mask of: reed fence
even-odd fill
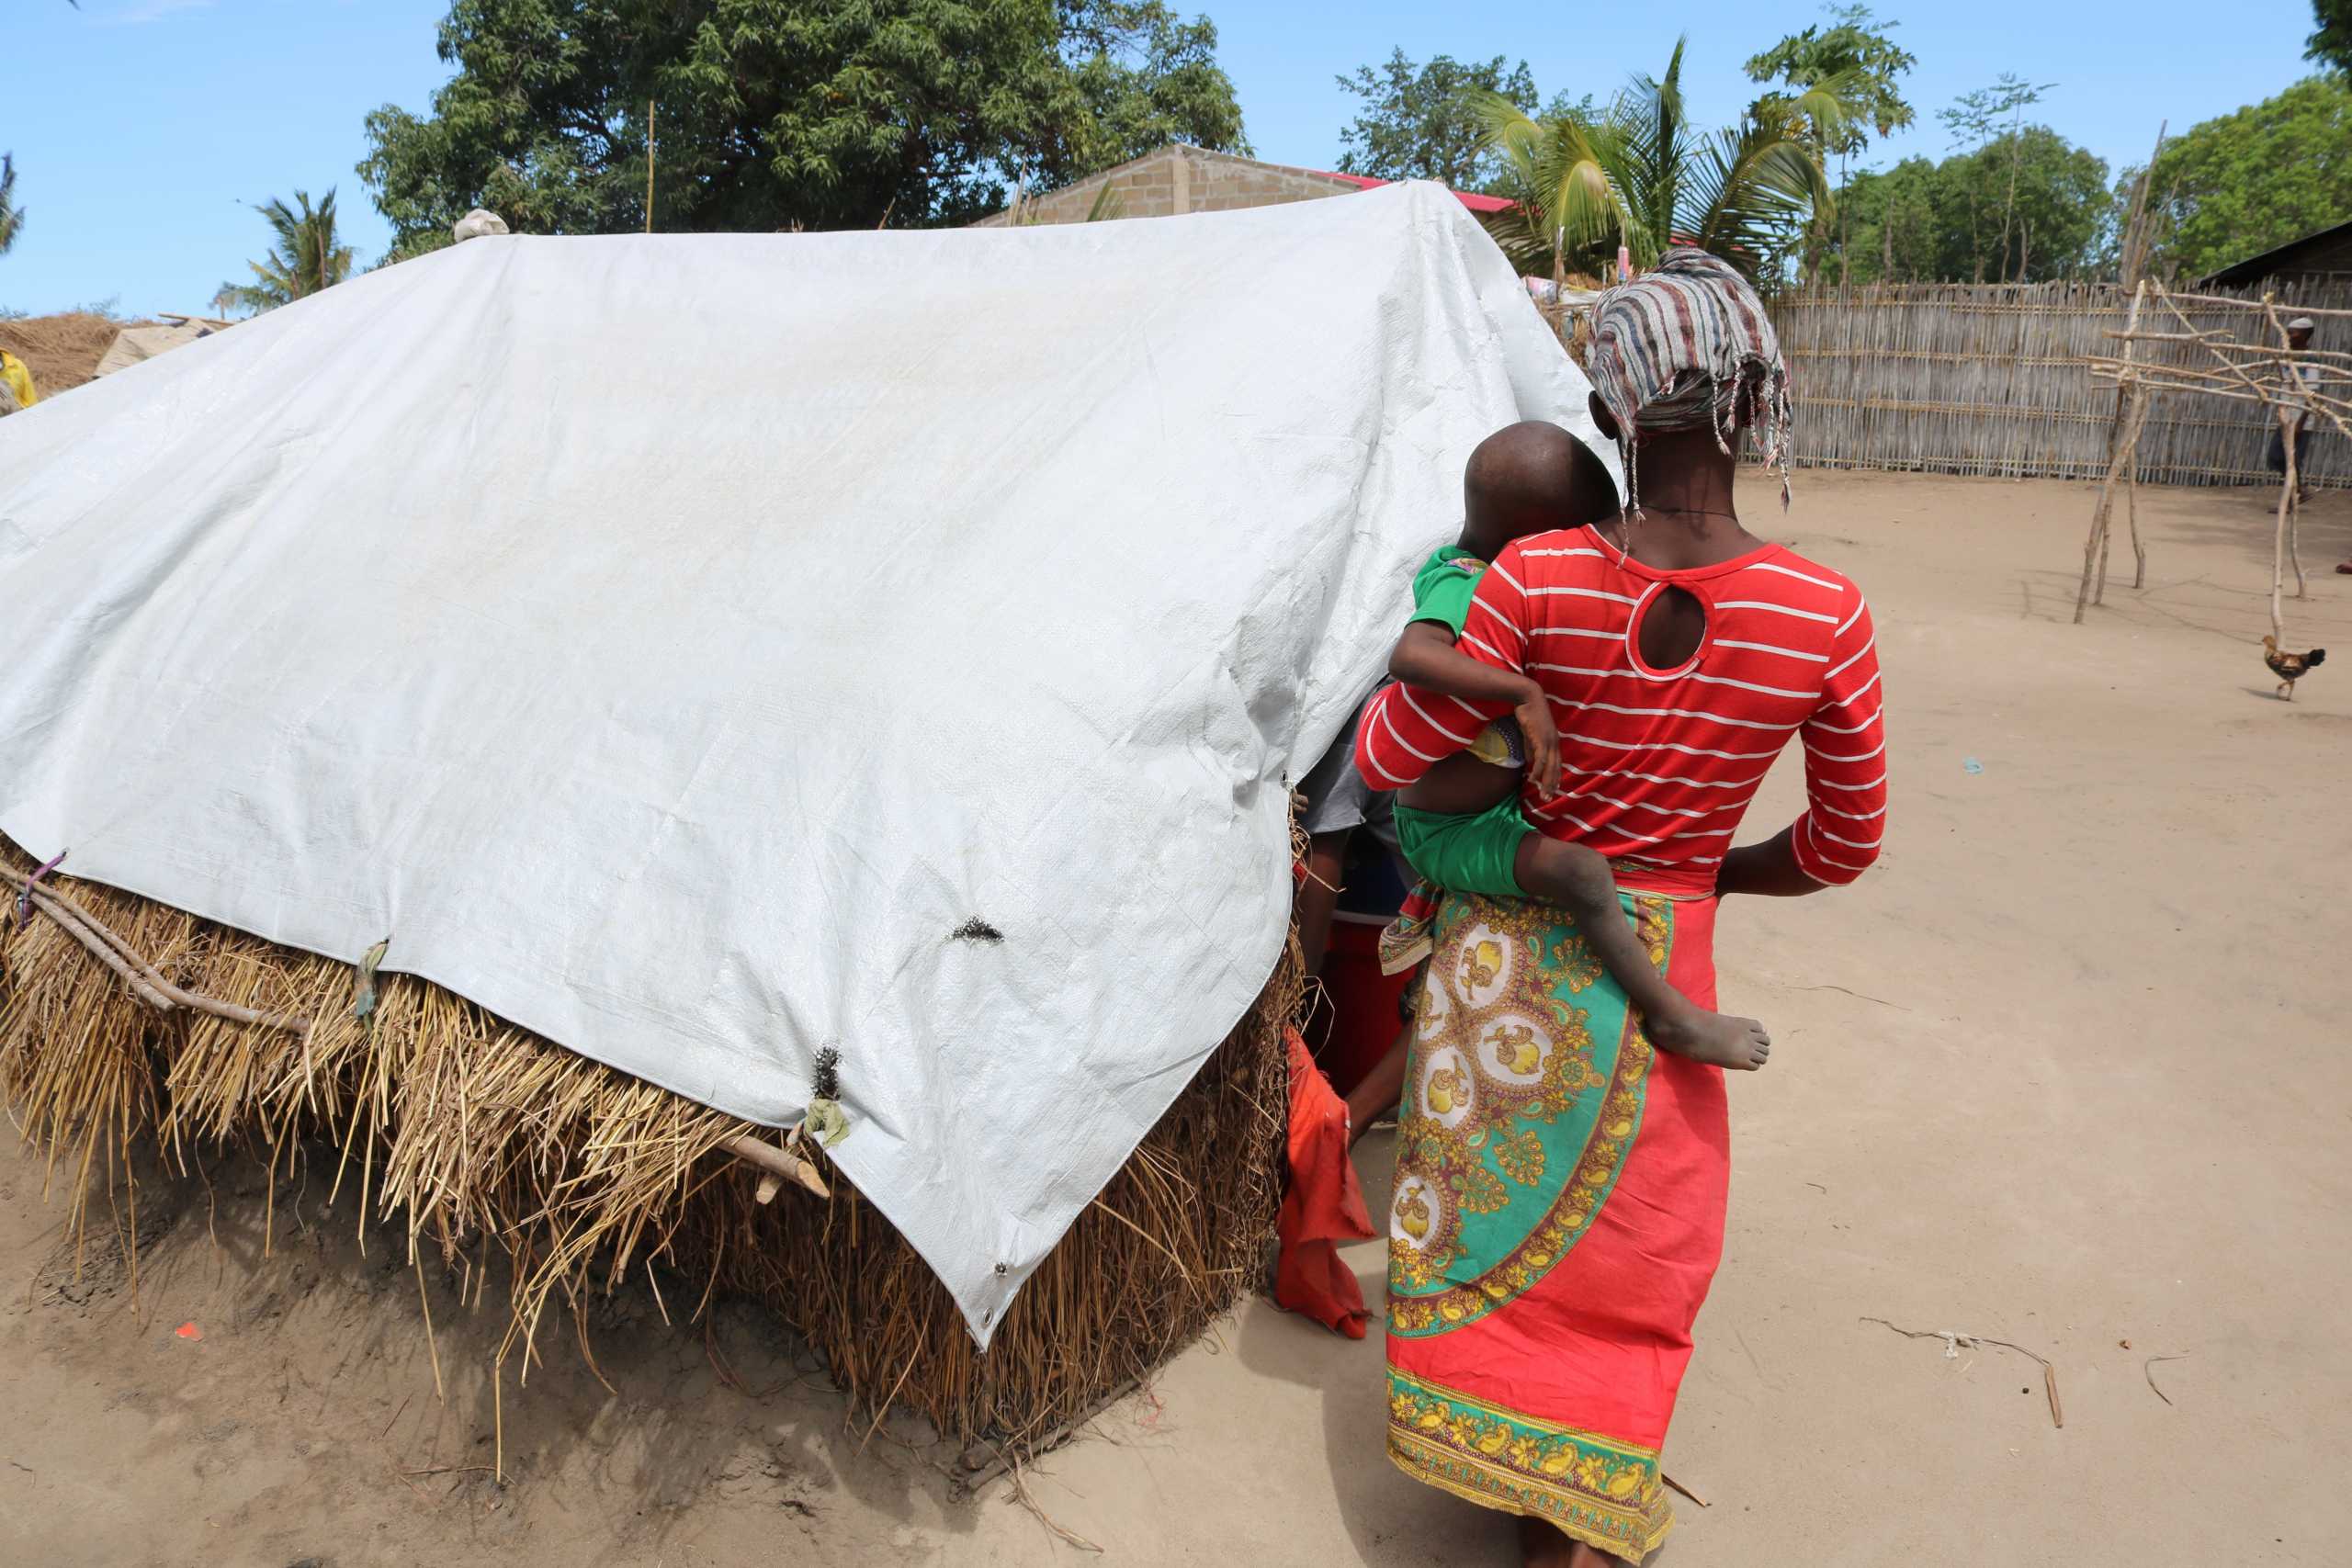
[[[2109,283],[2037,285],[1898,285],[1784,296],[1770,308],[1795,384],[1797,410],[1793,459],[1798,465],[2017,477],[2103,478],[2120,399],[2113,384],[2094,380],[2091,361],[2116,355],[2132,293]],[[2272,425],[2264,408],[2177,391],[2155,394],[2139,445],[2139,477],[2148,482],[2196,485],[2276,483],[2266,458]],[[2312,486],[2352,487],[2352,445],[2314,431],[2304,470]],[[2278,293],[2281,306],[2352,307],[2352,279]],[[2244,312],[2212,306],[2187,310],[2198,329],[2247,330]],[[2153,363],[2188,362],[2201,351],[2183,343],[2142,355]],[[2259,300],[2262,291],[2215,289],[2214,295]],[[2314,347],[2350,349],[2328,332]]]

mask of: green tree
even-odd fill
[[[1888,170],[1860,173],[1840,186],[1838,208],[1848,236],[1838,249],[1825,258],[1824,277],[1854,281],[1980,281],[1988,276],[2016,281],[2044,281],[2085,275],[2098,265],[2110,235],[2106,163],[2045,127],[2026,125],[2014,136],[1936,162],[1921,157],[1907,158]],[[2007,241],[1982,220],[2006,202],[2013,217]]]
[[[13,246],[23,226],[24,211],[14,200],[17,174],[13,163],[13,153],[0,153],[0,254],[4,254]]]
[[[1221,150],[1247,151],[1229,80],[1215,62],[1216,28],[1204,17],[1187,22],[1155,0],[452,0],[437,47],[457,73],[422,117],[389,105],[368,117],[368,154],[359,171],[393,229],[395,258],[448,243],[447,227],[472,206],[489,207],[520,232],[586,233],[638,231],[647,223],[648,103],[656,107],[654,223],[669,231],[752,231],[915,226],[968,221],[1001,205],[1011,174],[1031,190],[1051,189],[1174,138]]]
[[[1505,168],[1501,187],[1518,205],[1488,226],[1522,271],[1565,272],[1571,258],[1597,265],[1619,243],[1645,268],[1674,243],[1695,243],[1721,256],[1751,276],[1769,280],[1794,234],[1835,200],[1815,147],[1841,136],[1848,113],[1841,83],[1823,84],[1796,96],[1759,98],[1736,125],[1709,133],[1688,120],[1679,84],[1685,40],[1678,40],[1663,78],[1637,75],[1603,114],[1575,108],[1534,118],[1501,95],[1487,95],[1481,106]]]
[[[2166,144],[2153,164],[2147,199],[2158,236],[2150,268],[2159,277],[2194,279],[2339,221],[2352,211],[2352,163],[2338,152],[2352,142],[2352,77],[2331,75],[2307,78],[2270,99],[2199,124]],[[2125,203],[2139,170],[2126,169],[2119,186]]]
[[[2306,58],[2335,69],[2338,73],[2352,74],[2352,0],[2313,0],[2315,29],[2307,39]]]
[[[1849,110],[1834,142],[1815,142],[1814,153],[1826,167],[1832,153],[1838,158],[1841,177],[1849,160],[1865,151],[1873,133],[1881,139],[1914,122],[1914,109],[1901,95],[1900,78],[1917,66],[1916,57],[1894,43],[1887,34],[1896,22],[1879,23],[1868,5],[1824,6],[1832,24],[1810,26],[1746,62],[1745,71],[1752,81],[1775,84],[1796,94],[1833,85]],[[1820,258],[1833,237],[1819,219],[1808,227],[1803,244],[1803,274],[1808,282],[1817,278]]]
[[[1143,155],[1174,141],[1245,155],[1250,152],[1232,82],[1216,60],[1217,30],[1205,15],[1185,20],[1157,0],[1125,4],[1103,0],[1082,5],[1064,0],[1060,53],[1086,108],[1062,149],[1057,170],[1058,184]]]
[[[1952,241],[1949,192],[1951,188],[1934,160],[1913,155],[1883,171],[1862,171],[1845,181],[1838,190],[1838,210],[1846,236],[1824,270],[1830,281],[1875,282],[1947,280],[1949,254],[1962,256],[1961,273],[1972,272],[1964,228],[1956,245]]]
[[[1901,95],[1899,78],[1916,68],[1917,59],[1886,36],[1897,22],[1878,23],[1869,5],[1825,6],[1834,23],[1829,27],[1811,26],[1747,61],[1744,69],[1751,81],[1780,84],[1796,93],[1837,82],[1848,111],[1839,135],[1825,151],[1847,157],[1863,152],[1872,134],[1883,138],[1915,122],[1914,109]]]
[[[214,298],[217,305],[257,313],[318,293],[348,278],[354,261],[352,248],[338,243],[335,230],[335,193],[331,187],[314,209],[306,192],[295,192],[299,211],[276,197],[256,207],[273,232],[274,243],[264,260],[248,263],[256,281],[246,285],[224,283]]]
[[[1442,54],[1418,67],[1399,48],[1377,71],[1368,64],[1335,79],[1340,87],[1362,100],[1352,122],[1341,131],[1340,172],[1387,180],[1433,178],[1457,189],[1483,190],[1501,175],[1501,162],[1491,142],[1482,105],[1487,97],[1498,95],[1523,112],[1534,112],[1539,101],[1535,83],[1524,60],[1508,67],[1504,56],[1465,64]]]
[[[2008,175],[1998,194],[2001,226],[1993,252],[1986,253],[1974,236],[1981,218],[1989,223],[1990,202],[1980,202],[1979,182],[1969,181],[1967,191],[1972,234],[1972,251],[1977,255],[2007,256],[2018,217],[2017,199],[2024,153],[2024,112],[2057,84],[2031,85],[2006,71],[1991,86],[1963,94],[1939,115],[1962,148],[1972,152],[1997,147],[2005,156]],[[1996,281],[2007,281],[2003,274],[1996,273]],[[1984,282],[1981,273],[1971,281]]]

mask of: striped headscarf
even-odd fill
[[[1750,427],[1766,464],[1781,471],[1783,505],[1787,505],[1791,397],[1788,375],[1772,325],[1756,291],[1730,265],[1699,248],[1673,247],[1655,268],[1636,280],[1604,292],[1595,310],[1586,372],[1619,426],[1631,512],[1640,510],[1634,433],[1713,428],[1721,450],[1732,452],[1731,435],[1743,423]]]

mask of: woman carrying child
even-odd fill
[[[1599,852],[1614,876],[1621,915],[1670,996],[1601,955],[1623,942],[1575,898],[1579,864],[1530,845],[1503,874],[1491,820],[1476,854],[1456,857],[1483,885],[1442,895],[1407,1066],[1391,1216],[1388,1450],[1416,1479],[1521,1517],[1527,1562],[1584,1565],[1643,1558],[1672,1526],[1657,1460],[1722,1241],[1730,1151],[1721,1051],[1668,1054],[1644,1027],[1642,1001],[1715,1019],[1711,934],[1724,894],[1798,895],[1852,881],[1876,856],[1886,804],[1879,684],[1871,617],[1850,581],[1746,532],[1733,506],[1736,440],[1751,431],[1785,485],[1788,382],[1772,330],[1752,288],[1713,256],[1677,248],[1652,273],[1602,298],[1589,358],[1595,419],[1624,451],[1630,505],[1613,521],[1513,539],[1493,556],[1449,649],[1541,693],[1498,684],[1472,698],[1388,686],[1368,705],[1358,730],[1357,765],[1375,784],[1408,788],[1515,711],[1557,724],[1557,786],[1534,767],[1505,815],[1555,844]],[[1732,848],[1741,817],[1777,753],[1803,736],[1809,807],[1771,840]],[[1470,800],[1414,821],[1406,852],[1494,815]]]

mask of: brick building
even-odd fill
[[[1262,162],[1173,142],[1150,153],[1023,202],[1025,222],[1052,223],[1085,222],[1102,201],[1102,217],[1162,217],[1251,208],[1351,194],[1387,182]],[[1503,198],[1459,191],[1455,196],[1476,213],[1505,210],[1511,205]],[[1009,215],[1000,211],[975,226],[1002,226]]]

